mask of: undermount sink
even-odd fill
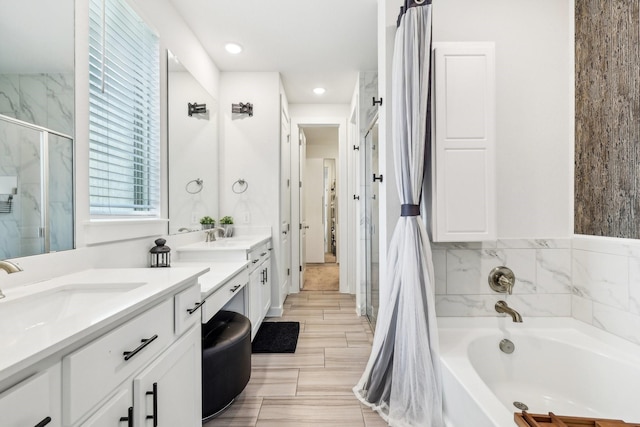
[[[233,247],[248,246],[251,242],[255,241],[255,238],[245,238],[233,237],[231,238],[223,238],[208,242],[199,242],[191,244],[184,248],[180,248],[179,250],[196,250],[211,249],[225,247]]]
[[[134,289],[146,284],[142,282],[129,283],[123,282],[116,283],[82,283],[66,284],[42,291],[14,298],[9,295],[6,299],[0,301],[0,333],[24,331],[34,328],[71,316],[85,310],[90,309],[95,305]]]

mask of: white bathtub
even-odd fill
[[[443,376],[445,415],[449,427],[514,427],[513,413],[521,411],[512,404],[516,401],[525,403],[532,413],[554,412],[558,415],[566,415],[623,419],[628,422],[640,422],[640,347],[579,321],[569,318],[525,318],[522,324],[513,323],[510,318],[498,317],[494,318],[438,318],[439,334]],[[502,353],[498,345],[504,337],[515,343],[515,351],[511,354]]]

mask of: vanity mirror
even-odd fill
[[[20,257],[74,248],[73,205],[74,63],[74,0],[64,0],[45,2],[34,0],[11,1],[0,0],[0,135],[0,237],[0,259]]]
[[[218,109],[217,99],[207,92],[172,52],[167,51],[168,69],[168,142],[169,234],[200,229],[200,218],[206,216],[218,218]]]

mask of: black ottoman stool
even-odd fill
[[[220,412],[231,404],[237,395],[241,393],[250,379],[251,369],[251,324],[248,318],[238,313],[227,311],[220,311],[207,323],[202,326],[202,415],[203,421],[214,417]]]

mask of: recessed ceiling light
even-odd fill
[[[241,52],[242,52],[242,46],[236,43],[227,43],[225,46],[226,51],[232,54],[237,54]]]
[[[315,88],[314,87],[313,92],[317,95],[321,95],[325,93],[326,92],[325,88],[319,87]]]

